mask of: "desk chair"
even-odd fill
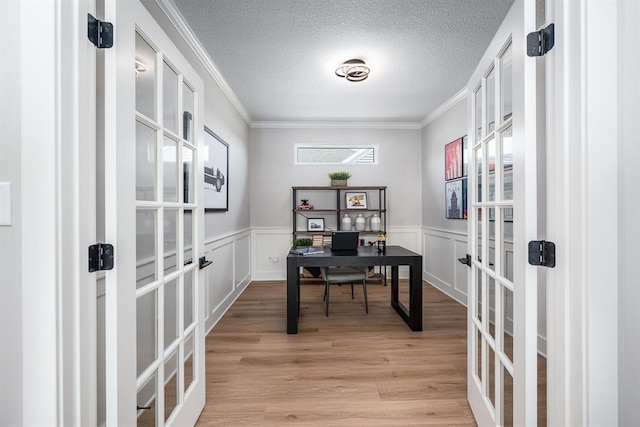
[[[367,275],[367,271],[354,267],[321,267],[321,273],[325,283],[325,291],[324,295],[325,307],[325,313],[328,317],[330,283],[351,283],[351,289],[352,299],[354,299],[354,293],[353,282],[358,281],[362,281],[364,293],[366,314],[368,314],[368,305],[366,281]]]

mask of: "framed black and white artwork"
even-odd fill
[[[219,211],[228,211],[228,206],[229,194],[228,190],[229,184],[229,145],[220,137],[207,127],[205,125],[205,140],[203,156],[204,158],[204,199],[206,212]]]

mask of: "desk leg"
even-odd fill
[[[422,263],[420,258],[417,258],[410,266],[410,286],[409,290],[410,294],[410,314],[409,325],[412,331],[423,331],[423,290],[421,273],[422,267]]]
[[[391,296],[392,306],[396,307],[399,303],[399,286],[398,279],[399,275],[398,270],[399,272],[398,266],[391,266]]]
[[[287,261],[287,334],[297,334],[298,326],[299,304],[299,269],[295,260],[288,258]]]

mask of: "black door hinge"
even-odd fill
[[[88,38],[97,48],[111,48],[113,45],[113,27],[112,23],[100,21],[90,14],[88,14]]]
[[[89,272],[92,272],[104,270],[109,270],[113,269],[114,259],[114,250],[113,245],[100,243],[89,246],[88,255],[88,266]]]
[[[554,24],[552,23],[545,28],[535,32],[529,33],[527,36],[527,56],[534,57],[543,56],[553,48],[555,40],[554,33]]]
[[[536,266],[543,266],[552,268],[555,267],[555,244],[552,242],[541,240],[543,241],[530,241],[528,246],[529,252],[529,264]]]

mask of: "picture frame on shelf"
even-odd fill
[[[228,206],[229,194],[228,190],[229,156],[229,145],[209,128],[205,126],[205,136],[204,140],[205,144],[204,153],[204,192],[205,212],[220,211],[229,211]]]
[[[447,181],[460,178],[463,176],[463,137],[461,137],[445,145],[445,180]]]
[[[367,192],[346,192],[345,195],[346,205],[346,209],[367,209]]]
[[[453,180],[445,182],[445,217],[448,219],[467,219],[467,178],[460,178],[462,179]]]
[[[307,231],[310,232],[324,232],[325,230],[324,218],[307,218]]]

